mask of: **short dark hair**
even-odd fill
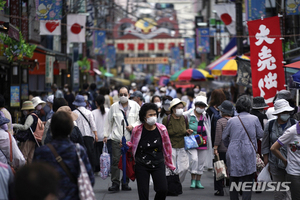
[[[59,176],[58,172],[50,165],[45,163],[34,162],[36,163],[29,164],[24,166],[18,170],[15,176],[14,192],[17,200],[43,200],[50,194],[54,194],[52,195],[58,196]]]
[[[91,83],[90,85],[90,89],[93,90],[95,90],[97,86],[96,85],[95,83]]]
[[[161,97],[157,95],[154,95],[151,100],[151,103],[154,103],[154,99],[157,98],[159,98],[161,102]]]
[[[139,112],[139,118],[142,123],[146,122],[145,121],[145,119],[144,119],[146,115],[148,110],[154,110],[156,111],[156,115],[158,115],[158,108],[156,104],[152,103],[144,103]]]
[[[53,106],[53,110],[55,113],[58,109],[59,108],[63,106],[68,106],[68,102],[63,98],[54,98]]]
[[[195,91],[188,91],[187,94],[187,96],[194,98],[195,97],[194,92]]]
[[[89,86],[89,84],[87,83],[83,83],[83,86],[82,87],[84,90],[88,88]]]
[[[4,96],[0,94],[0,107],[4,107],[5,105],[5,100]]]
[[[51,123],[50,126],[53,137],[53,139],[58,138],[67,138],[68,136],[72,131],[74,124],[73,126],[73,121],[70,115],[68,113],[61,111],[54,113],[51,119]]]
[[[240,96],[237,100],[236,105],[236,109],[238,113],[244,112],[248,112],[249,113],[252,106],[252,104],[250,99],[247,95],[244,95]]]
[[[118,93],[120,93],[120,90],[125,88],[127,91],[129,95],[129,91],[128,87],[124,86],[123,86],[119,88]]]

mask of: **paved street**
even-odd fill
[[[190,184],[190,174],[187,174],[186,179],[183,184],[183,194],[177,197],[167,197],[167,199],[178,200],[184,199],[187,200],[200,200],[198,199],[205,200],[220,200],[229,199],[229,189],[227,186],[225,189],[225,195],[222,197],[214,196],[213,181],[213,172],[204,172],[202,179],[202,185],[206,188],[202,190],[198,189],[192,190],[189,188]],[[110,176],[106,180],[102,180],[98,175],[96,178],[96,183],[94,189],[96,196],[97,200],[116,200],[118,199],[123,200],[127,200],[138,199],[137,187],[136,182],[131,182],[130,185],[133,191],[120,191],[116,193],[112,193],[107,190],[109,186],[111,186]],[[273,199],[273,192],[265,192],[257,194],[258,193],[253,192],[252,196],[252,200],[269,200]],[[149,199],[154,199],[154,195],[155,193],[152,186],[150,186],[150,195]]]

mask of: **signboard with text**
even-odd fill
[[[156,58],[148,57],[133,57],[131,58],[125,58],[124,60],[124,64],[168,64],[168,57],[154,57]]]

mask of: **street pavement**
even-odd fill
[[[189,188],[190,184],[190,174],[188,173],[182,185],[183,187],[183,194],[176,197],[168,196],[167,199],[172,200],[183,200],[181,199],[190,200],[219,200],[230,199],[229,194],[229,187],[224,188],[225,195],[220,197],[221,196],[214,196],[213,171],[207,171],[202,175],[201,182],[205,189],[196,189],[192,190]],[[96,182],[94,188],[95,194],[97,200],[129,200],[138,199],[137,185],[136,182],[130,182],[129,186],[132,188],[132,191],[121,191],[113,193],[108,191],[108,187],[111,186],[111,181],[109,176],[105,181],[98,176],[96,176]],[[269,200],[273,199],[273,192],[266,192],[258,193],[252,192],[252,200]],[[149,199],[154,199],[155,193],[152,186],[150,186],[150,190]]]

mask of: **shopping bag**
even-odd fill
[[[128,151],[127,153],[126,151],[126,176],[133,181],[135,180],[135,176],[134,167],[135,163],[132,153]],[[121,156],[118,164],[118,168],[122,170],[123,169],[122,165],[123,167],[122,160],[122,156]]]
[[[262,170],[258,176],[257,179],[258,182],[269,182],[273,181],[271,179],[270,173],[268,169],[269,167],[269,162]]]
[[[194,149],[199,147],[197,142],[194,136],[195,135],[191,135],[189,136],[185,136],[184,139],[185,146],[185,150]]]
[[[214,162],[214,168],[216,176],[216,181],[218,181],[227,177],[226,168],[224,161],[219,159],[219,156],[217,156],[217,160],[218,161]]]
[[[166,176],[167,180],[168,187],[168,191],[167,196],[177,196],[181,194],[182,194],[182,187],[179,177],[179,175],[174,173],[172,170],[170,170],[171,172],[169,176]]]
[[[108,152],[108,150],[106,144],[107,143],[104,143],[103,148],[102,155],[101,153],[100,160],[100,177],[105,180],[108,176],[110,172],[110,156]]]

